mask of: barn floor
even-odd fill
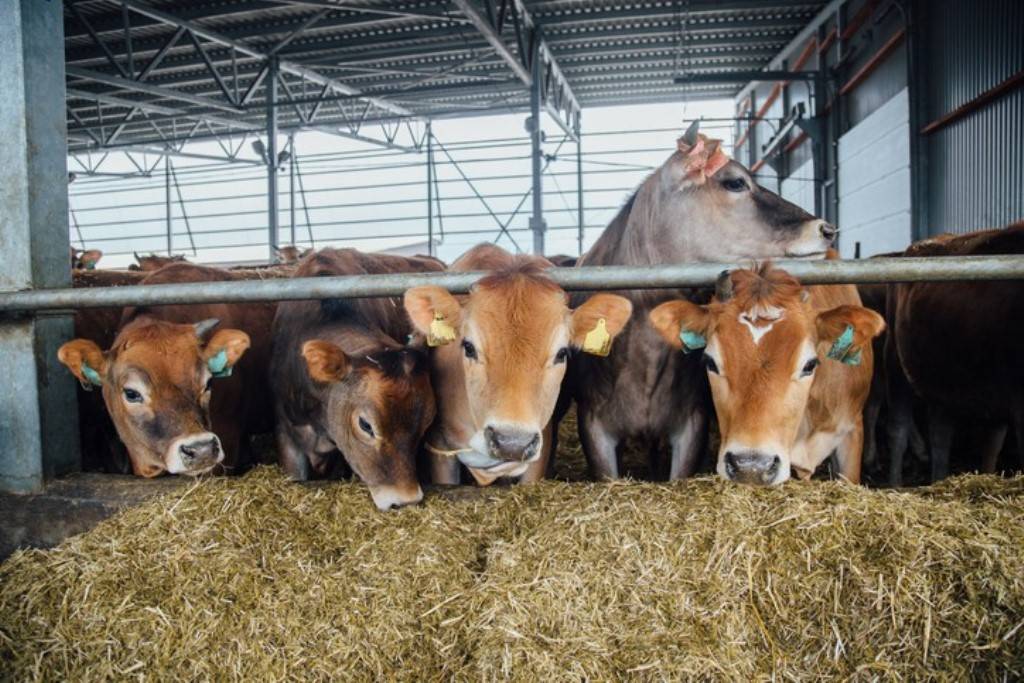
[[[381,515],[359,484],[340,481],[304,487],[287,481],[276,468],[261,467],[242,477],[186,481],[49,550],[19,551],[0,566],[0,680],[170,679],[231,680],[486,680],[873,679],[1021,680],[1024,666],[1024,478],[962,477],[912,492],[879,491],[832,482],[791,483],[768,491],[702,478],[671,484],[545,482],[534,486],[431,492],[422,506]]]

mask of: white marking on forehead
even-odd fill
[[[759,344],[762,338],[773,328],[774,324],[784,317],[782,309],[774,306],[756,305],[748,311],[741,312],[738,318],[739,322],[746,326],[752,337],[755,345]]]

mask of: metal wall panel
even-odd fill
[[[935,234],[945,231],[961,233],[983,228],[1000,226],[1024,218],[1024,142],[1024,90],[1019,89],[927,136],[929,189],[927,198],[930,233]],[[1024,42],[1020,37],[1020,29],[1024,24],[1024,4],[1018,0],[943,0],[928,4],[927,26],[930,81],[927,112],[929,120],[935,120],[963,105],[1024,69]]]

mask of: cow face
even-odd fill
[[[72,269],[77,269],[94,270],[103,256],[103,252],[97,249],[85,250],[78,250],[71,246],[70,252],[71,264]]]
[[[355,472],[369,487],[375,504],[382,510],[419,502],[423,495],[417,479],[415,459],[420,442],[436,413],[426,354],[418,349],[392,349],[358,357],[348,355],[337,345],[325,340],[312,340],[304,343],[302,350],[311,379],[322,387],[323,422],[330,437]]]
[[[194,324],[175,324],[141,317],[128,325],[119,333],[110,351],[103,352],[93,341],[78,338],[59,348],[58,356],[84,386],[101,385],[105,403],[121,439],[127,447],[134,472],[139,476],[154,477],[164,472],[193,475],[209,471],[223,460],[224,454],[219,439],[210,429],[209,403],[217,377],[227,376],[250,344],[249,336],[240,330],[221,329],[205,340],[218,321],[212,320]]]
[[[566,294],[534,265],[497,273],[479,281],[463,304],[444,289],[430,285],[407,290],[404,304],[416,329],[427,337],[436,336],[438,324],[451,330],[450,342],[435,351],[435,371],[439,376],[440,391],[463,393],[469,414],[469,452],[459,453],[459,458],[482,483],[501,476],[519,476],[542,455],[543,430],[552,415],[571,349],[584,347],[589,332],[597,334],[609,344],[630,318],[632,304],[621,296],[596,294],[574,311],[568,308]]]
[[[782,270],[763,269],[758,271],[742,270],[726,276],[712,305],[699,306],[687,301],[670,301],[652,310],[650,321],[667,342],[676,348],[699,353],[703,344],[703,355],[721,433],[717,470],[721,476],[736,481],[760,485],[777,485],[790,477],[791,456],[796,443],[820,363],[859,362],[861,352],[885,327],[879,314],[859,306],[843,306],[823,311],[814,310],[799,283]]]
[[[698,134],[695,125],[677,142],[677,151],[640,187],[630,214],[630,223],[638,222],[638,229],[658,251],[659,262],[686,260],[725,260],[778,257],[801,258],[822,258],[838,233],[837,229],[759,185],[743,165],[727,158],[719,146],[719,142]]]
[[[179,254],[168,256],[163,256],[152,253],[146,256],[141,256],[136,252],[132,252],[138,264],[132,264],[128,269],[145,272],[153,272],[173,263],[186,262],[185,256]]]

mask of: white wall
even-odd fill
[[[853,258],[858,241],[862,257],[904,249],[911,242],[911,186],[909,140],[909,111],[907,90],[904,89],[839,139],[839,205],[840,253],[845,258]]]
[[[814,168],[813,159],[809,159],[800,167],[792,171],[788,177],[781,181],[780,193],[783,198],[799,206],[813,215],[815,214],[814,179]]]

